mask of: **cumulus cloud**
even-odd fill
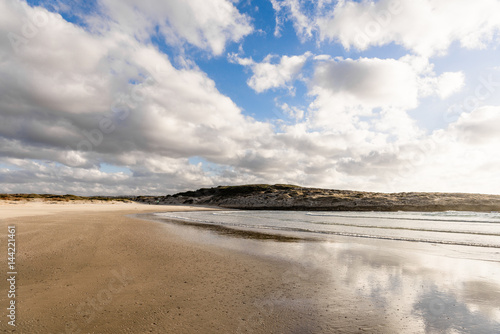
[[[71,167],[95,170],[102,163],[128,167],[133,171],[176,175],[185,170],[187,157],[201,156],[224,165],[238,158],[239,153],[256,147],[246,133],[265,138],[272,134],[271,127],[242,115],[241,111],[230,99],[219,92],[210,78],[196,67],[176,69],[166,56],[153,47],[140,43],[134,38],[115,30],[99,34],[93,34],[64,20],[58,15],[39,7],[17,6],[2,2],[0,28],[2,35],[10,34],[21,40],[21,44],[14,44],[2,38],[0,74],[0,125],[1,155],[12,158],[50,160]],[[32,36],[25,37],[22,18],[44,17],[44,21]],[[201,178],[205,172],[199,168],[196,172]]]
[[[301,108],[295,106],[291,106],[286,103],[284,103],[280,105],[280,107],[284,113],[288,115],[290,117],[296,120],[299,120],[303,118],[305,114],[305,111]]]
[[[465,75],[461,72],[446,72],[438,77],[437,82],[437,88],[438,94],[443,100],[455,93],[459,91],[464,87],[465,81]]]
[[[274,35],[278,37],[281,35],[281,30],[285,20],[290,19],[293,23],[294,27],[297,32],[298,36],[304,40],[308,38],[312,37],[314,26],[311,17],[305,13],[302,5],[302,1],[298,0],[271,0],[272,6],[276,13],[276,26]],[[318,7],[320,7],[323,1],[319,1]]]
[[[0,161],[9,168],[0,168],[0,180],[4,192],[19,193],[69,193],[85,195],[94,195],[98,194],[105,195],[156,194],[164,194],[168,192],[174,192],[185,189],[194,183],[205,184],[211,184],[209,178],[205,176],[200,166],[192,165],[186,160],[167,161],[174,164],[170,171],[162,172],[152,172],[145,170],[136,170],[133,175],[122,172],[102,172],[98,167],[86,168],[71,167],[51,162],[7,158]]]
[[[413,119],[408,115],[408,111],[417,107],[421,98],[433,94],[445,97],[458,89],[463,83],[463,76],[445,73],[438,76],[425,58],[413,56],[405,56],[399,59],[360,58],[355,60],[339,58],[316,61],[314,75],[309,82],[309,94],[315,97],[309,108],[310,120],[316,126],[346,134],[357,133],[358,137],[375,142],[383,138],[382,142],[396,139],[406,141],[420,136],[422,132],[418,127]]]
[[[378,190],[389,189],[395,191],[403,191],[408,184],[403,178],[411,176],[424,153],[432,156],[436,145],[428,144],[433,142],[409,115],[408,111],[418,106],[420,98],[433,94],[444,98],[461,87],[463,83],[462,73],[446,72],[437,76],[433,67],[425,58],[413,56],[405,56],[399,59],[360,58],[355,60],[351,59],[321,57],[316,59],[314,75],[309,81],[309,92],[314,98],[308,109],[306,118],[298,118],[301,122],[291,126],[285,126],[278,137],[289,150],[293,150],[296,161],[301,164],[308,175],[304,180],[313,181],[319,175],[330,175],[336,183],[343,183],[347,187],[358,186]],[[287,104],[282,107],[289,111],[294,111],[293,107]],[[425,169],[432,170],[432,162],[425,165]],[[317,170],[330,171],[325,173],[316,174]],[[314,168],[305,161],[314,161]]]
[[[474,110],[469,113],[464,113],[459,117],[455,123],[451,124],[447,132],[451,133],[458,141],[472,145],[476,145],[489,144],[493,150],[497,145],[500,139],[500,133],[498,130],[500,126],[500,107],[485,106]]]
[[[300,74],[301,71],[308,58],[312,55],[307,51],[304,55],[290,56],[285,55],[281,57],[277,63],[272,63],[273,59],[278,57],[274,55],[268,55],[259,63],[250,58],[242,58],[235,54],[230,54],[228,57],[229,61],[245,66],[250,68],[253,74],[251,78],[247,82],[249,86],[257,92],[260,93],[270,89],[286,87],[292,89],[290,85]]]
[[[345,59],[340,57],[333,59],[322,58],[317,60],[314,75],[310,82],[310,94],[317,97],[311,106],[315,112],[316,120],[320,123],[335,124],[340,128],[349,129],[355,124],[363,124],[358,121],[360,116],[373,116],[376,111],[384,111],[380,114],[385,118],[385,125],[378,125],[377,129],[388,128],[388,118],[394,119],[394,128],[405,124],[410,125],[409,118],[401,116],[418,106],[421,98],[427,96],[436,95],[444,99],[463,88],[465,78],[463,72],[445,72],[437,75],[433,67],[426,58],[408,55],[397,59],[361,58],[354,60],[349,58]]]
[[[410,187],[420,190],[426,188],[436,191],[474,191],[480,183],[482,193],[498,193],[497,189],[500,182],[500,177],[493,171],[500,162],[500,157],[491,153],[496,151],[500,137],[496,130],[500,124],[500,106],[485,106],[464,114],[445,129],[436,130],[424,140],[406,146],[402,146],[399,158],[402,163],[403,175],[411,176],[405,182]],[[418,180],[433,180],[433,184],[419,184]]]
[[[427,96],[436,95],[443,100],[460,91],[465,86],[465,75],[462,71],[452,72],[444,72],[438,75],[435,72],[433,64],[429,63],[429,59],[419,56],[406,55],[399,60],[411,66],[417,77],[416,79],[419,93],[419,96]]]
[[[199,48],[207,50],[219,56],[224,50],[227,43],[240,41],[243,37],[251,33],[253,29],[249,17],[239,12],[232,1],[226,0],[215,0],[211,1],[195,0],[173,1],[161,1],[147,0],[138,2],[131,0],[124,1],[110,0],[103,0],[99,2],[102,14],[112,19],[116,25],[111,24],[114,30],[118,28],[129,35],[134,36],[142,40],[149,40],[151,35],[155,35],[157,31],[161,33],[167,42],[176,46],[180,46],[186,42]],[[102,21],[94,19],[89,22],[94,26],[102,25]]]
[[[313,91],[319,94],[319,90],[325,91],[335,95],[342,95],[355,103],[373,108],[387,106],[393,106],[409,108],[416,106],[418,93],[415,73],[411,67],[404,62],[392,59],[363,58],[356,60],[342,58],[331,61],[321,62],[317,65],[313,81],[314,86]]]
[[[466,48],[473,49],[482,48],[495,41],[500,30],[500,19],[497,14],[500,10],[500,3],[495,0],[483,0],[472,2],[466,0],[454,1],[450,0],[426,1],[399,0],[359,1],[348,0],[335,2],[329,1],[322,1],[314,6],[306,5],[306,1],[292,0],[273,0],[273,4],[281,21],[286,20],[291,20],[298,35],[304,39],[312,37],[315,32],[320,41],[330,40],[340,42],[346,49],[355,48],[359,50],[365,50],[369,47],[396,43],[417,54],[427,56],[445,53],[451,44],[456,41]]]
[[[291,130],[282,135],[282,140],[291,140],[290,147],[296,146],[300,152],[310,151],[311,160],[322,172],[310,175],[307,179],[312,182],[319,175],[329,176],[338,184],[342,184],[344,188],[368,187],[373,190],[398,192],[410,190],[415,191],[457,192],[475,192],[479,184],[483,193],[498,193],[500,178],[494,171],[500,162],[500,157],[491,154],[496,151],[500,137],[496,130],[500,124],[500,108],[496,106],[486,106],[465,114],[446,128],[434,131],[430,134],[402,141],[389,142],[384,138],[376,144],[372,142],[366,137],[359,141],[359,145],[355,146],[353,141],[344,136],[344,140],[348,139],[348,145],[344,147],[339,146],[333,151],[334,143],[339,143],[341,136],[326,132],[316,133],[295,131]],[[320,150],[324,152],[321,160],[315,152],[321,142]],[[362,132],[354,130],[357,138]],[[314,173],[314,169],[307,170]]]

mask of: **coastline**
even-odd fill
[[[18,303],[15,333],[22,333],[347,333],[425,333],[424,329],[446,330],[458,324],[471,325],[477,333],[499,327],[500,311],[496,302],[500,296],[500,287],[493,281],[481,281],[481,274],[496,277],[500,272],[499,263],[466,259],[468,254],[456,252],[457,259],[441,255],[441,246],[429,246],[400,248],[397,243],[350,240],[328,243],[273,239],[243,238],[215,233],[204,228],[144,219],[153,212],[176,210],[208,210],[198,207],[90,203],[70,204],[27,203],[0,207],[1,229],[7,231],[7,225],[15,225],[17,230]],[[2,332],[14,332],[3,319],[0,324]],[[1,235],[3,245],[6,240],[6,232]],[[489,318],[480,318],[480,314],[490,314]],[[7,302],[3,295],[0,303]]]

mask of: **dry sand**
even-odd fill
[[[16,225],[17,268],[16,285],[16,328],[7,325],[7,284],[2,284],[0,294],[1,313],[0,332],[31,333],[255,333],[310,333],[330,332],[316,319],[317,314],[310,310],[300,312],[276,306],[271,310],[266,308],[266,301],[278,290],[295,298],[312,297],[303,295],[291,285],[286,287],[280,279],[288,268],[286,264],[241,253],[231,253],[213,246],[190,243],[176,238],[162,223],[131,218],[127,214],[176,210],[197,210],[191,207],[153,206],[129,203],[104,204],[100,203],[58,204],[28,202],[19,204],[4,204],[0,206],[2,258],[2,276],[7,276],[6,249],[8,225]]]
[[[136,203],[127,203],[114,201],[112,202],[104,202],[76,201],[72,202],[54,201],[41,200],[21,201],[0,201],[0,219],[31,216],[40,216],[58,214],[63,214],[71,212],[83,212],[92,211],[96,212],[127,211],[147,212],[170,211],[179,211],[206,210],[200,207],[188,206],[164,205],[158,206],[152,206]]]

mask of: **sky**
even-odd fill
[[[328,0],[150,0],[38,1],[0,0],[0,193],[45,193],[89,195],[163,195],[202,187],[259,183],[284,183],[313,187],[385,192],[459,192],[500,194],[500,0],[380,0],[376,1]]]

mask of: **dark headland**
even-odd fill
[[[281,184],[272,185],[262,184],[255,184],[251,185],[231,186],[221,186],[210,188],[202,188],[195,191],[190,191],[164,196],[141,196],[130,198],[134,201],[151,204],[182,204],[212,206],[234,209],[259,210],[310,210],[339,211],[445,211],[449,210],[462,211],[500,211],[500,195],[493,195],[458,193],[431,193],[419,192],[383,193],[311,188]]]

